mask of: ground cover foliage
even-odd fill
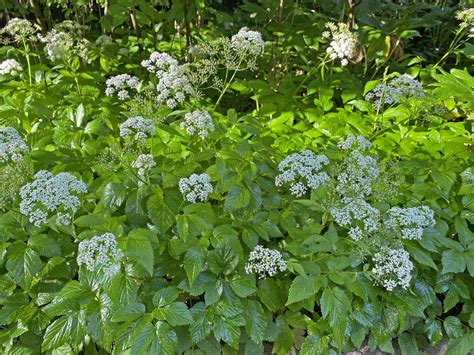
[[[0,346],[5,354],[107,354],[213,354],[264,353],[335,354],[368,345],[371,349],[409,354],[447,340],[449,354],[465,354],[474,347],[474,182],[473,135],[474,79],[472,75],[474,12],[465,1],[210,1],[186,0],[96,1],[34,0],[3,2],[0,59]]]

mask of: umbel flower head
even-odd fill
[[[275,179],[275,185],[279,187],[285,184],[290,184],[290,192],[297,197],[301,197],[310,189],[315,189],[324,184],[330,179],[326,172],[321,172],[322,168],[330,162],[325,155],[317,155],[313,152],[309,150],[306,150],[287,156],[278,166],[280,173]]]
[[[461,21],[462,21],[461,25],[462,29],[470,26],[474,26],[474,8],[470,8],[465,10],[459,11],[456,14],[456,18]],[[472,33],[472,29],[471,27],[471,31]]]
[[[38,227],[47,223],[47,219],[51,216],[56,214],[56,221],[57,225],[69,225],[73,215],[77,210],[80,204],[80,201],[77,195],[82,193],[86,193],[87,189],[84,183],[69,173],[60,173],[55,176],[51,173],[45,170],[41,170],[35,174],[34,181],[23,186],[20,191],[20,195],[22,199],[20,206],[20,212],[28,217],[30,222]]]
[[[199,201],[203,202],[207,200],[209,193],[213,193],[213,189],[209,175],[205,174],[193,174],[189,177],[180,179],[179,184],[179,189],[180,191],[188,202],[195,203]]]
[[[146,172],[152,168],[156,166],[156,162],[154,160],[152,155],[150,154],[140,154],[132,164],[132,167],[138,169],[138,174],[141,176],[145,175]]]
[[[358,42],[357,35],[351,32],[348,25],[344,23],[340,23],[336,24],[330,22],[326,24],[326,28],[328,28],[328,31],[323,32],[323,38],[327,38],[331,40],[329,47],[327,48],[327,52],[332,60],[337,59],[341,59],[341,66],[346,66],[351,59],[355,56]]]
[[[386,228],[390,229],[399,230],[401,239],[416,240],[420,240],[422,237],[424,228],[435,225],[434,213],[432,209],[427,206],[421,206],[417,207],[406,208],[392,207],[387,213],[387,218],[384,224]]]
[[[197,110],[185,114],[184,121],[180,124],[180,128],[185,131],[191,136],[197,133],[198,136],[202,138],[206,138],[210,132],[214,131],[214,126],[212,122],[212,118],[207,110]]]
[[[18,132],[14,128],[10,127],[4,127],[0,129],[0,163],[3,163],[11,161],[15,162],[21,160],[23,155],[24,154],[28,153],[29,149],[21,138]]]
[[[169,108],[174,109],[179,104],[183,103],[187,96],[193,93],[193,88],[185,72],[185,68],[179,64],[177,60],[167,53],[153,52],[148,59],[141,62],[141,65],[150,72],[156,75],[159,81],[156,87],[157,93],[156,100],[159,104],[168,106]]]
[[[111,96],[116,93],[119,100],[123,101],[130,97],[128,89],[136,90],[139,86],[139,82],[138,78],[134,76],[130,76],[129,74],[121,74],[107,79],[106,83],[107,87],[105,92],[107,96]]]
[[[9,59],[0,63],[0,75],[8,75],[15,76],[20,75],[23,70],[21,64],[14,59]]]
[[[277,250],[268,249],[258,245],[250,252],[248,263],[245,266],[245,270],[247,274],[255,273],[259,275],[259,278],[262,278],[274,276],[276,273],[286,271],[286,263],[283,259],[281,253]]]
[[[379,110],[386,106],[400,103],[403,99],[414,98],[421,98],[425,96],[423,88],[420,82],[405,74],[392,80],[387,84],[379,84],[369,92],[365,96],[366,101],[373,101],[373,105],[374,109]]]
[[[382,247],[379,252],[375,253],[373,257],[374,266],[372,272],[376,284],[381,285],[389,291],[393,291],[398,286],[399,286],[406,290],[409,286],[411,279],[411,272],[413,269],[413,263],[410,261],[408,252],[403,249],[392,249],[388,247]]]
[[[232,36],[231,41],[232,48],[238,53],[244,53],[247,55],[252,55],[257,56],[263,54],[264,48],[264,42],[262,38],[261,33],[251,30],[246,27],[242,27],[238,32],[238,33]]]
[[[126,138],[132,136],[132,138],[139,142],[142,142],[150,136],[152,136],[155,132],[155,126],[154,121],[150,119],[146,119],[141,116],[129,117],[125,122],[124,122],[119,125],[120,135],[122,138]]]
[[[6,44],[12,42],[33,41],[37,39],[36,35],[40,30],[40,26],[36,25],[25,19],[14,18],[9,20],[5,27],[0,30],[0,34],[1,42]]]
[[[123,257],[123,252],[117,248],[117,242],[113,233],[105,233],[101,235],[95,236],[89,240],[85,240],[79,243],[77,260],[78,266],[85,265],[89,271],[102,272],[108,276],[114,276],[120,269],[120,262]]]

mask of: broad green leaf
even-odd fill
[[[153,298],[153,304],[157,307],[162,307],[167,305],[171,303],[179,296],[180,292],[180,291],[177,287],[171,286],[170,287],[166,287],[161,289],[156,292]]]
[[[470,331],[470,333],[464,335],[460,338],[456,339],[450,339],[448,343],[448,349],[446,353],[446,355],[456,355],[467,354],[474,349],[474,333]]]
[[[35,276],[37,276],[41,269],[42,264],[38,253],[21,242],[17,242],[9,248],[7,257],[6,268],[9,272],[11,276],[15,281],[18,284],[25,290],[29,290],[32,281]]]
[[[436,320],[428,320],[425,325],[424,329],[432,345],[436,344],[443,338],[442,327],[440,322]]]
[[[152,342],[150,349],[150,354],[172,354],[176,353],[176,349],[178,345],[178,338],[176,333],[166,322],[157,321],[155,328],[156,331],[155,338]]]
[[[247,304],[245,311],[246,329],[247,333],[253,341],[257,344],[261,344],[263,341],[265,332],[267,325],[267,320],[263,309],[259,302],[251,300]]]
[[[231,212],[237,210],[241,208],[247,207],[250,202],[251,194],[249,190],[245,188],[243,188],[238,185],[235,185],[230,188],[224,204],[224,212]]]
[[[402,355],[418,355],[418,350],[416,341],[412,334],[405,332],[399,336],[398,341]]]
[[[315,295],[318,292],[322,285],[321,279],[317,277],[313,276],[306,276],[308,277],[301,276],[297,276],[293,281],[290,288],[289,293],[288,300],[285,305],[288,305],[300,301]]]
[[[111,319],[112,321],[117,322],[133,321],[141,316],[145,313],[145,307],[143,304],[139,303],[131,303],[120,308],[114,313]]]
[[[456,317],[453,316],[449,316],[444,320],[443,325],[446,332],[449,338],[457,338],[461,337],[463,333],[461,321]]]
[[[181,302],[174,302],[162,308],[157,308],[153,313],[156,318],[161,320],[165,320],[173,326],[177,326],[186,325],[193,323],[193,318],[190,312],[185,304]]]
[[[243,255],[242,250],[240,243],[236,237],[229,237],[219,241],[214,251],[209,253],[208,262],[209,268],[213,273],[217,274],[222,273],[225,275],[229,274],[235,269]]]
[[[237,296],[242,297],[240,298],[245,298],[256,292],[257,290],[254,279],[248,276],[238,275],[236,275],[230,282],[230,286]]]
[[[191,288],[198,275],[204,270],[205,261],[204,250],[196,246],[190,248],[186,253],[183,264],[185,270],[188,277],[189,284]]]
[[[85,311],[77,311],[67,315],[63,316],[57,319],[48,326],[44,335],[43,341],[41,346],[43,351],[50,351],[59,348],[61,345],[68,344],[75,346],[82,342],[86,333],[86,318]]]
[[[463,254],[459,252],[451,250],[446,250],[448,251],[444,251],[442,257],[443,273],[448,273],[450,272],[455,273],[459,273],[464,271],[466,267],[466,265],[464,259]]]
[[[142,265],[151,277],[153,274],[154,257],[152,245],[148,233],[144,230],[137,230],[130,233],[126,239],[126,245],[125,256],[126,256],[140,265]]]

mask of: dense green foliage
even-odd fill
[[[3,29],[0,61],[15,59],[24,69],[0,75],[0,127],[14,127],[27,146],[21,149],[22,159],[0,159],[0,352],[8,354],[67,353],[196,354],[261,354],[267,348],[281,355],[296,350],[303,354],[325,354],[354,350],[367,343],[371,349],[409,354],[447,339],[450,354],[465,354],[474,347],[474,163],[473,135],[474,79],[472,72],[474,19],[456,18],[456,13],[466,8],[446,1],[357,1],[278,1],[116,0],[91,2],[59,0],[1,1],[3,27],[13,17],[23,17],[38,25],[38,34],[15,37]],[[404,239],[386,230],[361,241],[350,237],[348,229],[336,220],[333,208],[347,202],[337,185],[349,152],[336,146],[350,135],[363,136],[372,143],[370,155],[377,158],[380,174],[366,200],[381,214],[390,213],[390,208],[427,206],[434,212],[435,224],[425,223],[422,238]],[[77,185],[72,196],[61,196],[52,185],[50,200],[65,197],[56,205],[79,198],[73,208],[48,211],[43,224],[25,214],[25,188],[40,170],[84,182],[87,192]],[[327,156],[328,184],[294,196],[286,184],[274,184],[284,157],[304,150]],[[194,86],[177,105],[161,104],[152,90],[163,81],[140,64],[156,51],[175,57]],[[374,276],[374,255],[391,246],[407,251],[413,266],[408,287],[390,290]],[[377,108],[365,97],[381,83],[390,84],[404,73],[421,82],[423,95],[408,97]],[[357,45],[345,66],[326,51],[332,40],[322,33],[328,22],[345,22],[350,33],[357,34]],[[286,267],[261,277],[245,270],[251,253],[257,245],[278,251]],[[115,252],[109,272],[90,266],[81,251],[98,236],[111,236]],[[195,174],[208,174],[212,188],[207,198],[192,204],[180,190],[180,180]],[[106,79],[126,73],[137,77],[141,84],[124,100],[106,93]],[[207,109],[214,123],[206,136],[190,135],[183,125],[186,113]],[[260,33],[265,42],[263,53],[235,47],[231,39],[243,26]],[[153,120],[154,128],[141,142],[125,135],[120,125],[135,115]],[[58,38],[47,39],[53,28],[69,35],[59,52],[47,52]],[[153,162],[141,170],[136,158],[150,153]],[[71,224],[60,222],[72,213]]]

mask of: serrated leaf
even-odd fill
[[[170,287],[166,287],[161,289],[156,292],[153,298],[153,304],[157,307],[163,307],[167,305],[172,303],[179,295],[180,291],[177,287],[171,286]]]
[[[161,320],[165,320],[173,326],[188,325],[193,323],[193,318],[190,312],[185,304],[181,302],[174,302],[162,308],[155,309],[153,313],[155,317]]]
[[[435,320],[428,320],[424,328],[425,331],[431,344],[434,345],[438,343],[443,337],[442,329],[441,324],[439,321]]]
[[[442,258],[442,262],[443,268],[442,273],[450,273],[448,272],[456,273],[460,273],[465,270],[466,266],[462,253],[452,250],[447,250],[443,252]]]
[[[138,318],[144,314],[145,312],[145,307],[143,304],[139,303],[131,303],[120,308],[114,313],[111,319],[113,322],[117,322],[132,321]]]
[[[224,212],[231,212],[237,210],[241,208],[247,207],[250,202],[251,194],[249,190],[238,185],[235,185],[230,188],[227,196],[224,203]]]
[[[262,307],[259,302],[255,301],[249,301],[245,310],[246,329],[247,333],[250,337],[256,344],[260,344],[263,342],[264,336],[267,326],[267,322],[264,311]]]
[[[192,287],[194,282],[199,275],[204,269],[205,261],[204,253],[202,249],[197,247],[191,247],[186,253],[183,264],[185,270],[188,277],[190,287]]]
[[[168,324],[164,322],[158,321],[155,326],[156,334],[155,338],[152,343],[150,349],[150,354],[172,354],[176,353],[176,349],[178,344],[178,338],[176,333]]]
[[[154,257],[152,245],[148,236],[145,232],[140,232],[143,230],[138,230],[130,233],[126,240],[126,244],[125,255],[129,258],[145,268],[151,277],[153,274]]]
[[[11,276],[15,281],[18,284],[25,290],[29,290],[32,281],[35,276],[37,276],[41,269],[41,260],[37,252],[20,242],[13,244],[9,250],[6,264],[6,268],[9,272]]]
[[[86,332],[85,311],[77,311],[59,318],[49,325],[45,332],[42,344],[42,350],[47,351],[54,350],[67,343],[73,345],[78,345],[83,339]]]
[[[471,332],[467,334],[458,339],[450,339],[448,343],[448,348],[446,352],[446,355],[456,355],[467,354],[474,349],[474,333],[472,332]]]
[[[270,278],[265,278],[259,282],[258,290],[258,294],[259,298],[263,303],[270,311],[274,312],[284,307],[287,295],[285,289],[278,285],[276,281]]]
[[[251,277],[239,275],[236,275],[230,282],[230,286],[237,296],[242,297],[240,298],[245,298],[256,292],[257,289],[255,285],[255,281]]]
[[[289,292],[288,300],[285,305],[289,305],[293,303],[298,302],[315,295],[319,290],[322,284],[321,279],[317,277],[313,276],[309,276],[305,277],[301,276],[297,276],[293,281],[290,287]]]
[[[398,341],[402,355],[418,355],[418,350],[416,341],[412,334],[405,332],[399,336]]]
[[[461,337],[463,333],[461,321],[456,317],[453,316],[449,316],[444,320],[443,325],[446,332],[449,338],[457,338]]]

